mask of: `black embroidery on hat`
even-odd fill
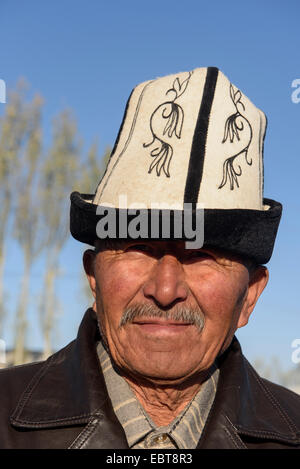
[[[167,177],[171,177],[169,172],[170,164],[173,154],[173,147],[163,139],[166,136],[171,139],[174,135],[180,140],[184,118],[184,112],[181,106],[175,102],[185,91],[188,85],[191,76],[193,72],[189,72],[188,77],[180,83],[179,77],[176,77],[171,88],[166,93],[166,95],[171,95],[173,99],[170,100],[163,103],[156,108],[152,114],[150,120],[150,127],[153,138],[151,142],[142,144],[144,148],[151,146],[155,141],[159,144],[149,153],[154,159],[150,165],[148,171],[150,174],[155,167],[157,176],[161,175],[162,169]],[[158,122],[160,128],[158,131],[156,128]]]
[[[224,136],[222,142],[223,144],[229,139],[232,144],[236,140],[240,141],[240,133],[244,131],[248,125],[250,132],[250,137],[248,143],[241,150],[225,160],[223,164],[223,180],[218,188],[220,189],[226,185],[229,180],[231,190],[235,189],[235,185],[239,188],[238,177],[242,175],[242,169],[240,165],[236,168],[234,166],[234,161],[239,155],[244,154],[247,165],[252,165],[252,159],[248,161],[248,152],[252,139],[252,128],[250,123],[246,117],[242,113],[245,109],[245,107],[241,100],[242,94],[239,89],[235,91],[231,83],[230,86],[230,97],[236,109],[236,112],[228,117],[225,124]]]

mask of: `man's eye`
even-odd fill
[[[187,255],[188,259],[196,259],[194,260],[201,259],[211,259],[213,258],[211,254],[207,252],[204,251],[190,250]]]
[[[143,244],[134,244],[127,247],[126,251],[135,251],[146,252],[150,252],[151,250],[150,246]]]

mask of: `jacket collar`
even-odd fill
[[[219,359],[220,373],[216,397],[208,418],[207,423],[198,447],[213,448],[223,447],[242,448],[246,446],[242,443],[243,437],[258,440],[270,440],[285,444],[300,445],[300,429],[296,427],[291,417],[275,397],[271,389],[274,385],[259,377],[259,376],[243,355],[238,340],[234,337],[231,345]],[[220,428],[224,431],[215,431]]]
[[[87,424],[87,433],[90,426],[97,425],[97,432],[108,435],[113,433],[114,437],[109,447],[107,439],[105,448],[128,448],[124,432],[113,411],[99,363],[96,346],[100,338],[95,312],[90,308],[86,312],[79,328],[77,339],[43,363],[28,385],[11,417],[11,424],[19,428],[51,428]],[[220,374],[216,396],[198,447],[202,448],[235,447],[244,447],[241,437],[245,435],[249,437],[275,440],[279,442],[291,444],[300,444],[300,432],[266,385],[243,356],[238,341],[234,338],[232,344],[219,360]]]
[[[95,312],[90,308],[86,312],[79,328],[77,339],[45,361],[29,383],[11,417],[12,425],[19,428],[50,428],[88,424],[92,425],[101,420],[101,429],[108,434],[114,429],[115,441],[121,449],[127,447],[125,435],[112,409],[111,403],[107,393],[96,350],[97,343],[100,338]]]

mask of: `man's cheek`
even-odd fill
[[[117,274],[112,278],[107,287],[110,289],[109,297],[109,301],[117,301],[121,306],[123,310],[129,303],[134,300],[136,296],[142,289],[143,283],[142,278],[141,280],[142,275],[137,273],[131,274]]]
[[[197,301],[201,309],[202,309],[208,312],[210,311],[212,312],[220,309],[224,304],[224,302],[228,301],[228,291],[225,292],[224,284],[220,281],[216,282],[209,282],[205,282],[195,285],[190,289],[197,294]]]
[[[98,280],[98,284],[102,297],[108,299],[109,302],[113,301],[117,297],[122,296],[122,293],[125,292],[128,287],[127,283],[126,276],[121,270],[116,267],[114,269],[110,269],[109,272],[101,271]]]

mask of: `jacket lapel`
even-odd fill
[[[272,394],[270,390],[242,354],[239,343],[235,337],[232,344],[219,360],[220,373],[216,397],[197,448],[246,448],[244,442],[245,438],[251,438],[258,442],[269,440],[284,444],[300,445],[300,436],[295,428],[293,423]]]
[[[114,413],[107,392],[97,355],[96,346],[100,338],[94,311],[90,308],[85,314],[79,329],[77,339],[66,347],[50,357],[41,367],[27,387],[11,417],[13,427],[31,429],[51,428],[84,425],[83,429],[71,446],[78,447],[128,448],[125,434]]]
[[[92,417],[87,425],[69,447],[69,449],[129,449],[123,429],[117,420],[116,416],[112,410],[111,406],[107,406],[106,413],[102,413],[103,409],[97,413]]]

